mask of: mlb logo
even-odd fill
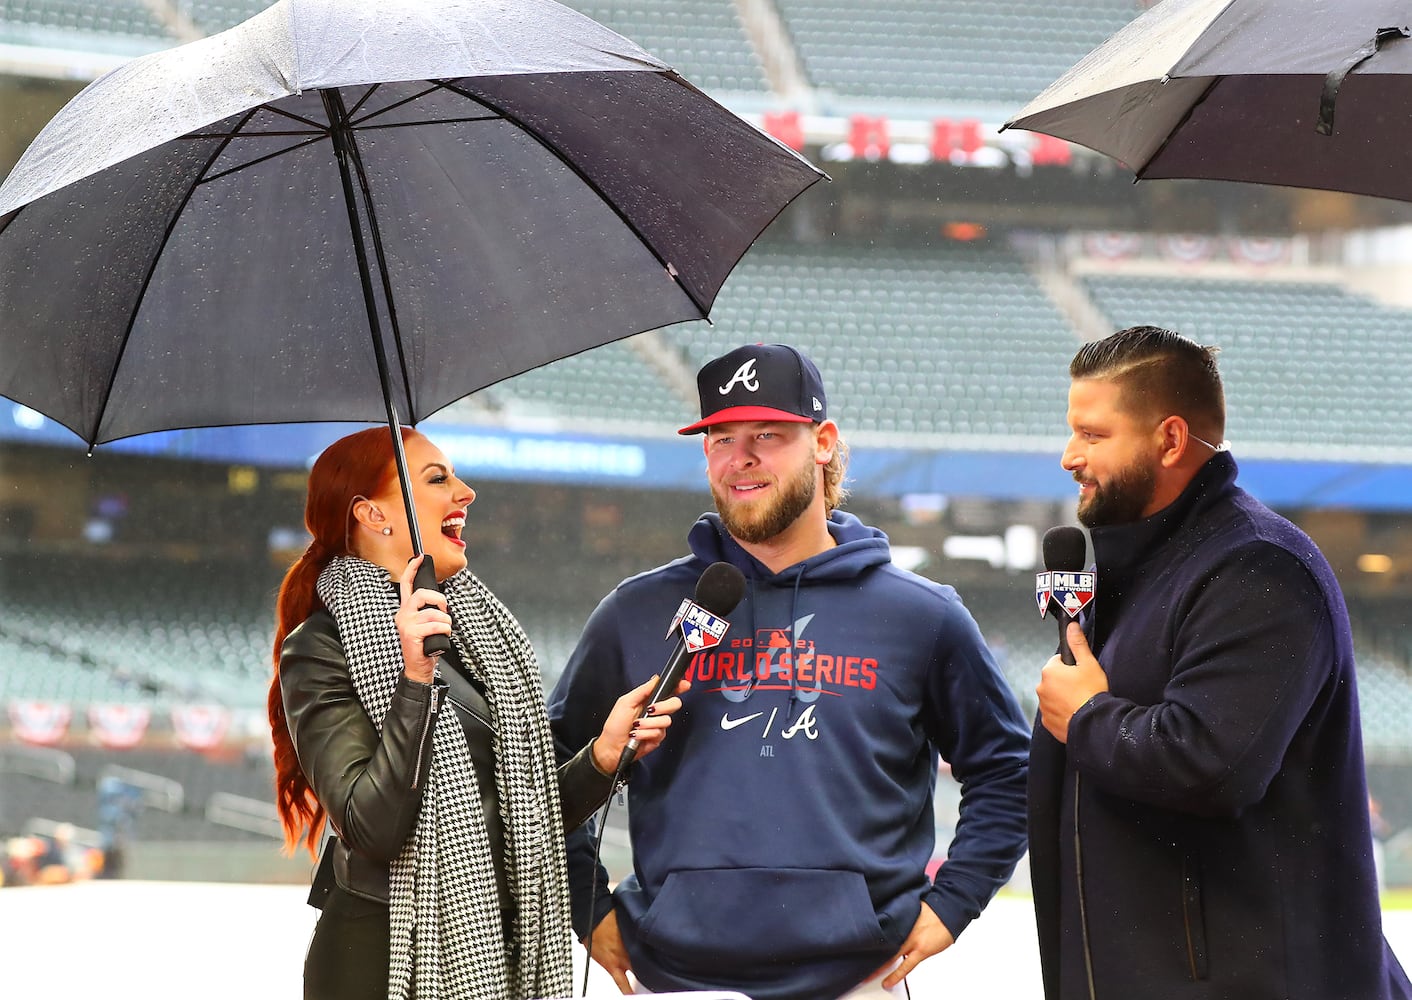
[[[768,650],[773,649],[788,650],[796,644],[792,634],[792,629],[786,628],[761,628],[756,631],[753,643],[755,650]],[[802,640],[799,645],[803,645]]]
[[[729,622],[690,601],[680,624],[681,633],[687,650],[693,654],[716,646],[722,639],[729,627]]]
[[[1091,572],[1056,572],[1052,573],[1051,586],[1052,595],[1070,619],[1075,619],[1092,601],[1096,585],[1096,575]]]
[[[756,631],[753,643],[755,652],[757,675],[760,680],[767,680],[773,670],[778,669],[784,674],[786,660],[798,664],[813,661],[815,646],[813,640],[793,637],[793,630],[789,628],[763,628]]]
[[[685,617],[688,610],[693,604],[690,598],[683,598],[663,639],[669,639],[676,631]]]
[[[1036,574],[1035,595],[1038,608],[1042,617],[1047,616],[1052,590],[1052,572],[1044,571]]]

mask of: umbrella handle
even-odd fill
[[[424,554],[421,562],[414,576],[413,589],[421,589],[440,590],[436,578],[433,557],[429,554]],[[426,656],[433,657],[450,652],[451,648],[450,636],[439,633],[435,633],[425,637],[423,649]]]

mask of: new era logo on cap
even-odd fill
[[[796,349],[785,345],[752,345],[736,349],[706,364],[697,375],[702,419],[679,430],[680,435],[704,431],[714,424],[736,421],[768,421],[821,422],[826,419],[826,397],[818,368]]]

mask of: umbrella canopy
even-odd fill
[[[1388,0],[1163,0],[1098,47],[1003,126],[1042,132],[1092,148],[1125,164],[1140,178],[1204,178],[1334,190],[1412,201],[1412,175],[1399,151],[1412,122],[1412,45],[1407,4]]]
[[[705,316],[735,263],[784,206],[823,175],[812,165],[708,98],[632,42],[551,0],[284,0],[227,32],[132,61],[84,89],[39,134],[0,191],[0,393],[45,414],[94,444],[161,429],[313,421],[417,421],[470,392],[526,370],[642,330]]]

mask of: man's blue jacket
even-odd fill
[[[1328,564],[1309,537],[1235,486],[1236,464],[1228,453],[1214,455],[1174,504],[1142,521],[1093,530],[1098,592],[1084,623],[1091,647],[1107,673],[1110,690],[1091,699],[1072,717],[1065,746],[1036,726],[1030,769],[1030,862],[1048,1000],[1401,1000],[1412,990],[1383,936],[1373,857],[1350,624],[1340,589]]]

